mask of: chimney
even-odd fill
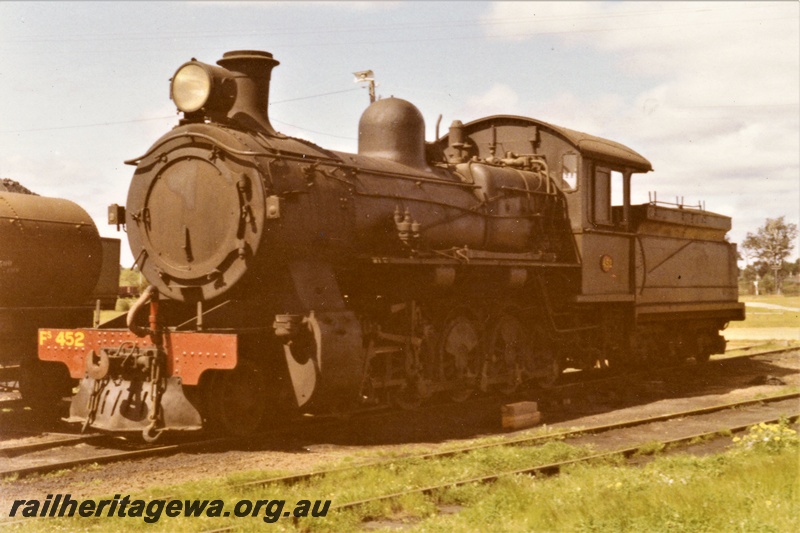
[[[228,117],[254,129],[259,129],[270,134],[276,134],[269,121],[268,113],[270,80],[272,69],[280,63],[272,57],[271,53],[253,50],[238,50],[224,53],[223,58],[217,61],[218,65],[232,72],[241,74],[245,77],[236,77],[236,83],[237,91],[234,105],[228,113]]]

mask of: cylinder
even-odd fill
[[[0,307],[11,307],[79,305],[88,303],[99,276],[102,263],[102,244],[97,229],[88,213],[75,203],[67,200],[12,193],[0,193]]]

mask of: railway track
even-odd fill
[[[330,469],[248,482],[233,486],[243,490],[271,485],[287,486],[301,483],[312,484],[314,480],[367,468],[396,467],[406,461],[441,459],[480,450],[513,446],[533,446],[557,439],[570,439],[654,424],[668,420],[685,419],[750,407],[773,405],[792,409],[789,420],[795,423],[800,417],[800,407],[796,401],[800,396],[800,392],[756,400],[750,400],[622,422],[541,436],[512,439],[503,442],[477,445],[448,451],[406,456],[401,458],[395,457],[388,461],[378,461],[341,468]],[[413,495],[426,495],[471,484],[488,484],[504,477],[523,475],[548,476],[557,475],[565,468],[577,464],[599,462],[615,457],[622,457],[631,462],[639,455],[644,446],[652,444],[652,439],[633,439],[621,446],[611,447],[596,453],[591,453],[579,458],[494,472],[489,474],[449,480],[438,484],[422,486],[333,505],[329,508],[329,512],[344,512]],[[719,426],[711,430],[695,431],[658,441],[665,447],[676,447],[710,439],[724,434],[737,433],[759,423],[777,423],[784,415],[776,415],[774,410],[753,412],[747,421]],[[236,525],[209,530],[204,533],[220,533],[235,530]],[[160,499],[173,499],[171,495]]]
[[[274,483],[291,484],[303,481],[308,481],[318,477],[369,467],[380,467],[402,460],[424,460],[439,459],[481,450],[514,446],[529,446],[541,444],[555,440],[560,440],[646,425],[665,421],[716,413],[723,411],[787,401],[800,398],[800,393],[791,393],[766,398],[747,400],[731,403],[625,421],[611,424],[600,425],[572,430],[558,431],[550,434],[507,439],[501,442],[477,445],[444,451],[415,455],[410,455],[401,459],[394,458],[390,461],[380,461],[351,466],[344,468],[336,468],[253,481],[238,485],[242,488],[268,485]]]
[[[310,430],[324,430],[337,425],[338,419],[328,418],[316,420],[302,420],[296,423],[282,427],[271,432],[248,437],[213,437],[203,436],[199,438],[189,435],[175,435],[173,441],[160,444],[147,444],[140,440],[100,433],[81,435],[62,435],[58,438],[36,442],[5,445],[0,445],[0,457],[14,457],[33,452],[52,451],[55,457],[34,458],[41,464],[32,464],[0,470],[0,479],[11,476],[19,478],[61,470],[66,470],[90,464],[106,464],[129,460],[137,460],[186,452],[211,451],[239,448],[246,448],[248,444],[261,438],[277,440],[284,436]],[[64,455],[64,449],[81,444],[97,445],[96,449],[83,453],[81,457],[59,459],[58,454]]]
[[[484,476],[449,481],[444,483],[397,492],[331,506],[330,511],[339,512],[353,509],[372,504],[388,501],[415,494],[429,494],[439,491],[472,484],[485,484],[493,482],[503,477],[518,475],[545,475],[549,476],[559,474],[564,468],[581,463],[591,463],[619,456],[629,459],[638,454],[643,446],[647,445],[650,441],[640,441],[627,446],[610,450],[580,458],[541,465],[536,465],[526,468],[503,471]],[[699,432],[659,442],[666,447],[682,445],[719,436],[721,429],[710,431]],[[734,433],[741,432],[758,423],[777,423],[783,416],[750,421],[748,423],[725,428],[725,430]],[[796,410],[788,419],[795,423],[800,416]],[[227,531],[234,528],[226,528],[215,531]]]
[[[122,439],[99,435],[86,440],[77,437],[70,442],[63,442],[60,446],[80,444],[89,442],[93,440],[106,440],[106,446],[98,449],[99,453],[72,459],[50,461],[44,464],[32,465],[8,469],[0,470],[0,478],[14,476],[18,478],[60,470],[65,470],[89,464],[105,464],[127,460],[135,460],[206,448],[212,448],[218,445],[231,442],[230,438],[207,439],[188,442],[151,446],[135,443],[128,443]],[[121,450],[108,447],[112,444],[117,448],[125,448]]]
[[[192,439],[188,441],[149,445],[106,435],[92,434],[69,436],[37,442],[0,446],[0,456],[14,457],[37,451],[52,450],[63,455],[66,448],[78,444],[98,445],[95,453],[85,452],[84,456],[65,459],[51,458],[41,458],[42,463],[2,469],[0,478],[13,475],[19,477],[73,468],[89,464],[106,464],[119,461],[134,460],[200,450],[218,450],[246,444],[246,439],[226,437]],[[607,376],[592,380],[569,383],[539,392],[555,399],[564,398],[576,394],[584,394],[589,390],[617,386],[620,380],[627,381],[633,379],[630,374]],[[275,440],[305,431],[324,431],[337,428],[342,422],[339,418],[319,418],[280,428],[269,433],[250,437],[253,442],[261,438]],[[359,423],[374,423],[376,418],[398,416],[397,411],[386,409],[377,409],[352,415],[351,419]],[[711,361],[710,365],[730,364],[744,359],[766,355],[780,355],[794,348],[748,354]],[[478,409],[487,402],[497,405],[498,397],[479,397],[472,400],[450,406],[468,411]],[[678,370],[687,367],[683,365],[640,373],[639,377]],[[434,412],[444,406],[432,404],[420,410],[423,417],[426,411]],[[607,431],[611,427],[600,426],[596,428],[582,431]],[[635,425],[654,421],[654,419],[643,419],[632,423]],[[297,479],[307,479],[313,474],[302,474]],[[558,438],[566,438],[570,433],[559,433]],[[731,407],[721,406],[711,410],[727,409]],[[464,452],[447,452],[446,456]],[[668,415],[667,419],[685,414]],[[289,476],[282,481],[290,481],[294,476]],[[517,401],[512,396],[505,401]],[[523,439],[519,444],[531,442]],[[556,437],[547,435],[544,440]],[[276,480],[266,480],[262,483],[269,483]]]
[[[27,453],[83,443],[88,443],[109,438],[106,436],[98,433],[76,435],[66,434],[45,434],[43,439],[32,442],[27,442],[12,444],[0,445],[0,456],[5,457],[13,457]]]
[[[8,399],[0,400],[0,412],[17,411],[23,410],[25,406],[25,402],[20,398],[12,398]]]
[[[580,376],[584,372],[566,373],[562,383],[552,388],[533,390],[523,396],[510,396],[508,402],[527,400],[534,400],[542,405],[555,406],[572,399],[591,396],[615,395],[620,391],[627,391],[633,388],[639,388],[643,383],[660,381],[671,382],[676,375],[689,372],[691,378],[674,384],[683,386],[699,375],[710,375],[714,369],[733,366],[758,357],[783,355],[800,349],[797,345],[792,347],[742,353],[734,356],[718,357],[700,365],[684,362],[677,364],[648,369],[618,373],[613,370],[588,371],[590,378],[580,378],[570,381],[571,375]],[[761,345],[756,345],[736,349],[736,351],[753,349]]]

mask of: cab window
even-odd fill
[[[624,172],[601,166],[595,166],[592,181],[593,200],[592,205],[592,222],[597,225],[611,225],[623,223],[624,189]]]
[[[624,184],[623,173],[619,171],[613,170],[611,172],[611,205],[615,207],[624,205]]]
[[[578,155],[575,153],[565,153],[562,158],[562,190],[570,192],[578,189]]]
[[[601,225],[612,225],[611,210],[611,169],[599,166],[595,167],[593,189],[594,196],[593,205],[593,223]]]

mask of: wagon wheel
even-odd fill
[[[209,424],[213,431],[226,435],[245,436],[253,433],[258,429],[264,418],[266,412],[267,402],[265,375],[260,365],[248,360],[241,360],[233,370],[218,372],[213,376],[207,389],[206,402],[208,413]]]
[[[704,333],[697,336],[695,351],[693,356],[697,364],[704,364],[709,361],[712,352],[711,348],[712,342],[710,339],[710,335]]]
[[[442,380],[451,386],[450,393],[451,399],[458,402],[466,400],[475,390],[478,371],[480,364],[480,334],[476,322],[464,314],[457,314],[446,322],[442,333],[439,351],[439,355]]]
[[[33,358],[27,358],[20,364],[19,390],[23,400],[36,414],[45,418],[57,418],[60,414],[61,401],[63,397],[72,395],[72,388],[77,381],[71,378],[66,366],[58,363],[46,362]]]
[[[499,377],[503,380],[496,384],[498,390],[503,394],[510,394],[514,392],[520,383],[520,365],[530,360],[532,353],[530,341],[523,325],[516,317],[510,314],[504,313],[494,320],[487,338],[487,373],[496,382]]]

